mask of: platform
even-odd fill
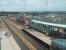
[[[16,42],[12,35],[8,36],[6,36],[4,35],[8,32],[10,34],[11,34],[7,27],[6,26],[3,20],[2,19],[1,17],[0,20],[2,23],[3,24],[0,24],[1,25],[0,32],[0,50],[21,50],[17,43]]]
[[[51,46],[51,43],[52,39],[51,41],[52,38],[43,34],[43,33],[36,31],[32,29],[27,29],[23,28],[23,30],[27,31],[29,33],[42,41],[50,46]]]
[[[10,37],[2,36],[1,45],[1,50],[20,50],[19,46],[17,44],[12,35]]]

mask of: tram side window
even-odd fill
[[[47,28],[49,29],[50,27],[48,24]]]
[[[44,29],[46,30],[46,25],[44,25]]]
[[[51,26],[52,31],[54,28],[54,26]]]
[[[52,30],[52,26],[49,26],[50,32]]]
[[[55,26],[53,26],[53,30],[56,31],[57,31],[57,27]]]
[[[44,28],[46,28],[46,25],[44,25]]]
[[[64,32],[66,32],[66,29],[64,29]]]

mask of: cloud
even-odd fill
[[[1,0],[0,3],[0,11],[66,11],[66,0]]]
[[[48,3],[48,11],[66,11],[66,0],[49,0]]]

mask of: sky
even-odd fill
[[[20,11],[18,12],[27,11],[66,11],[66,0],[0,0],[0,11],[18,11],[16,12]]]

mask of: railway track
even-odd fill
[[[17,36],[18,38],[19,36],[19,38],[29,49],[30,50],[37,50],[26,38],[22,36],[19,30],[18,28],[17,30],[16,26],[15,28],[13,24],[12,26],[12,24],[8,22],[8,24],[15,33]]]
[[[5,24],[11,33],[17,43],[21,49],[22,50],[29,50],[29,48],[27,48],[27,47],[21,40],[16,34],[10,27],[5,21],[6,20],[3,20]]]
[[[25,32],[24,31],[19,29],[15,24],[8,21],[7,22],[7,23],[15,33],[17,36],[17,37],[21,38],[20,39],[29,49],[30,50],[48,50],[43,44],[33,37],[29,35]],[[27,50],[29,50],[27,49],[25,49]]]

